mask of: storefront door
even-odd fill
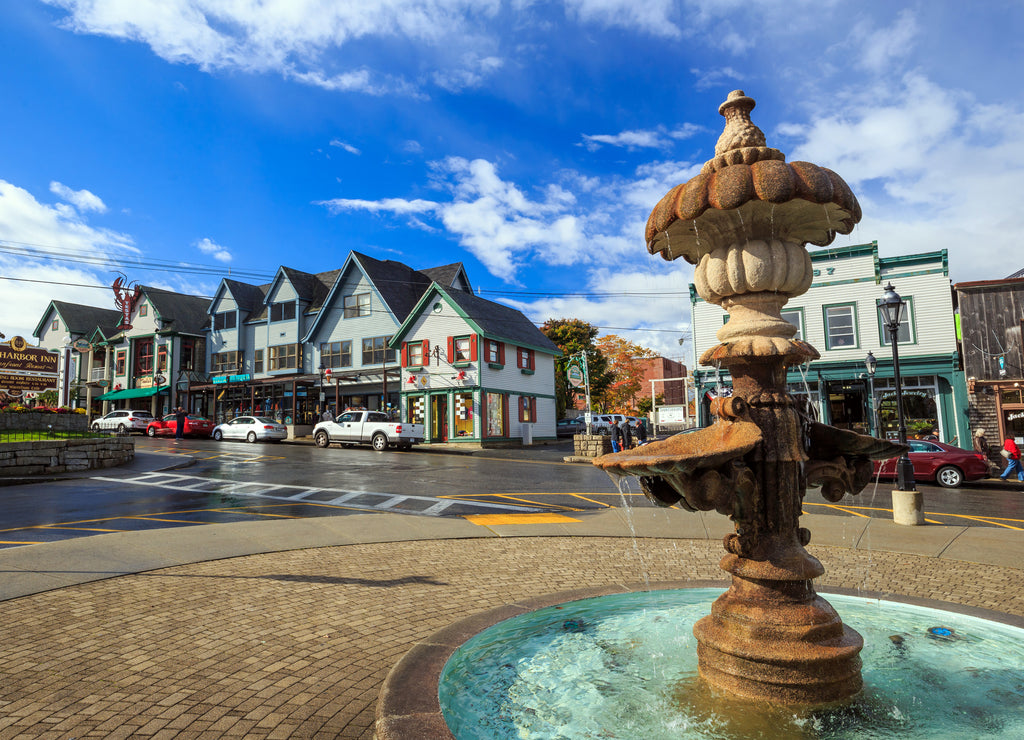
[[[435,441],[447,442],[448,438],[447,395],[435,395],[431,397],[431,439]]]
[[[865,386],[862,381],[830,381],[827,385],[827,394],[831,425],[838,428],[850,430],[865,434],[870,434],[870,426],[868,422],[867,395]]]

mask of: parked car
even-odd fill
[[[403,449],[409,449],[412,445],[424,442],[424,425],[401,422],[391,422],[386,413],[361,410],[352,410],[343,412],[335,421],[322,421],[313,428],[314,443],[319,447],[326,448],[332,443],[339,443],[343,445],[370,444],[375,450],[382,451],[393,445]]]
[[[583,432],[585,428],[585,424],[581,416],[573,419],[561,419],[556,424],[556,436],[561,437],[570,437]]]
[[[214,427],[213,422],[201,416],[190,414],[186,416],[183,435],[209,437]],[[156,419],[147,424],[146,434],[151,437],[159,436],[176,435],[177,427],[176,414],[169,414],[160,419]]]
[[[606,435],[610,433],[610,428],[614,422],[616,423],[611,415],[593,415],[591,425],[592,434],[602,434]]]
[[[271,419],[262,417],[240,416],[213,428],[212,437],[218,441],[226,439],[243,439],[252,443],[258,440],[271,441],[279,441],[287,438],[287,427]]]
[[[910,448],[908,455],[914,467],[914,480],[922,482],[934,482],[943,487],[952,488],[959,487],[963,482],[981,479],[990,476],[989,464],[982,454],[956,447],[942,442],[912,439],[907,441]],[[882,478],[893,479],[897,477],[897,458],[884,461],[874,461],[874,472]]]
[[[149,423],[153,421],[153,416],[149,411],[130,410],[115,410],[93,421],[90,428],[94,431],[115,431],[122,436],[134,432],[145,433]]]

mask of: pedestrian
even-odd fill
[[[187,415],[183,407],[179,406],[176,410],[175,415],[176,426],[175,441],[183,439],[185,426]]]
[[[1005,481],[1012,472],[1016,471],[1018,480],[1024,482],[1024,468],[1021,467],[1020,455],[1020,451],[1013,437],[1008,436],[1001,451],[1002,456],[1007,459],[1008,463],[1006,468],[1000,476],[1001,480]]]
[[[329,422],[334,421],[334,416],[331,411],[329,407],[325,407],[325,408],[321,416],[321,421],[325,422]]]
[[[973,447],[974,451],[980,453],[987,459],[989,454],[987,438],[983,429],[978,429],[974,432],[973,439]]]
[[[632,439],[631,428],[628,419],[623,419],[619,424],[622,441],[622,450],[629,450],[632,446]]]
[[[634,439],[636,440],[635,445],[637,447],[647,444],[647,432],[643,420],[637,419],[635,426]]]
[[[622,450],[621,443],[621,432],[618,426],[613,422],[610,426],[609,432],[611,440],[612,452],[619,452]]]

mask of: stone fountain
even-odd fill
[[[797,328],[781,317],[782,306],[811,287],[812,265],[806,245],[828,246],[838,234],[849,234],[862,215],[858,201],[846,183],[833,171],[807,162],[786,162],[784,153],[767,146],[764,134],[749,118],[756,101],[735,90],[718,109],[727,121],[712,158],[693,179],[672,189],[654,208],[645,231],[649,251],[671,261],[680,257],[695,265],[695,285],[701,297],[726,309],[730,319],[716,334],[721,343],[702,354],[701,364],[727,367],[733,379],[733,396],[714,401],[715,423],[705,429],[596,459],[594,464],[617,476],[637,476],[645,495],[657,505],[723,513],[735,521],[735,532],[725,537],[721,568],[731,574],[731,587],[694,626],[700,674],[711,685],[745,697],[795,705],[818,705],[846,700],[861,690],[861,636],[843,623],[831,605],[815,593],[812,580],[825,572],[820,562],[805,550],[811,534],[799,525],[802,500],[807,487],[819,487],[828,501],[859,493],[871,478],[871,459],[887,459],[903,452],[901,445],[816,423],[803,414],[787,391],[785,369],[820,357],[810,344],[793,338]]]

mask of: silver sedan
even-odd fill
[[[287,427],[271,419],[262,417],[240,416],[213,428],[212,437],[218,441],[225,439],[243,439],[253,443],[259,440],[279,441],[288,438]]]

